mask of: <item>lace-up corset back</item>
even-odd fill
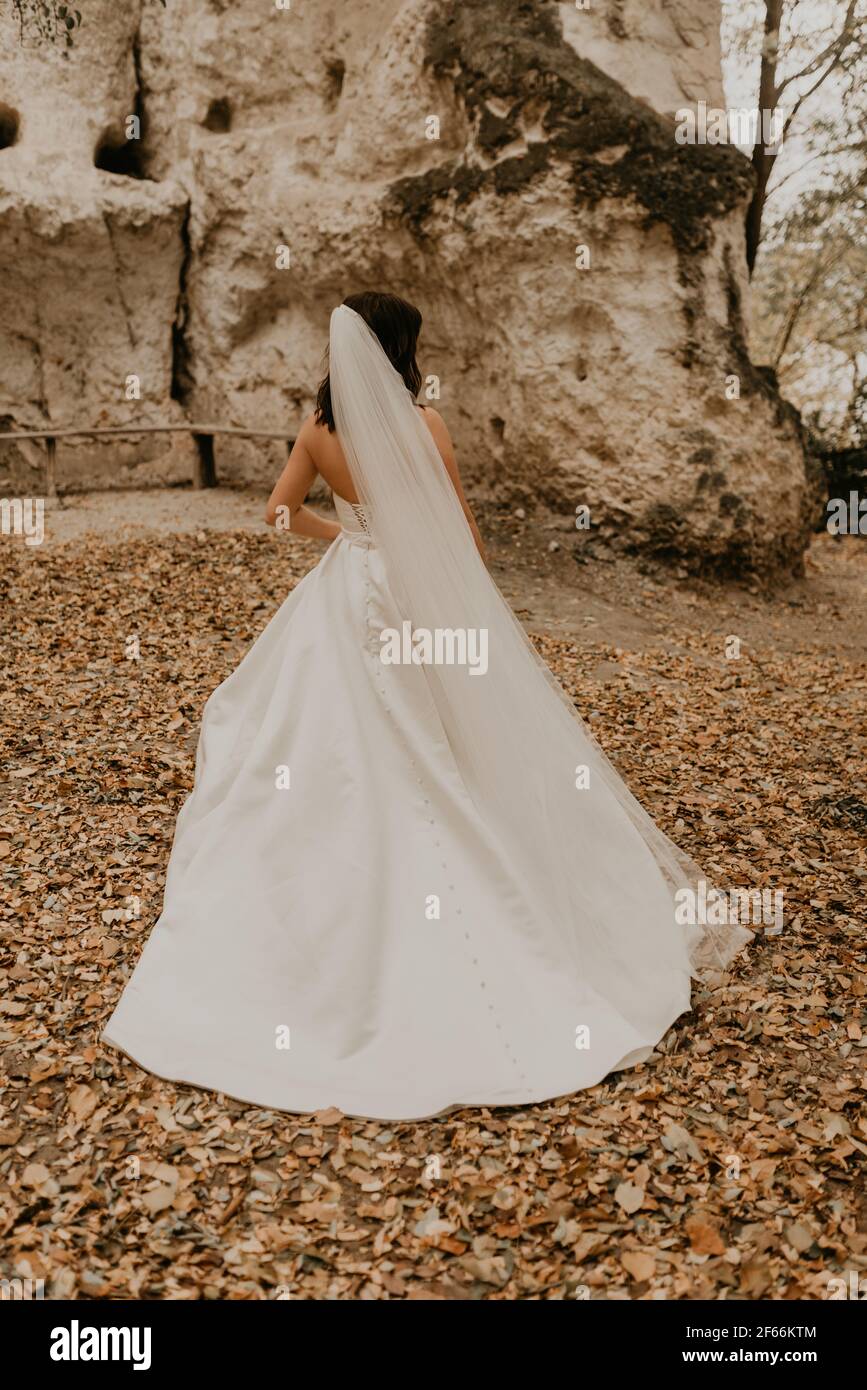
[[[334,492],[333,497],[337,518],[347,538],[365,543],[370,543],[370,528],[367,514],[364,508],[359,504],[350,503]]]

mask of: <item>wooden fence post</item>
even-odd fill
[[[214,437],[210,434],[194,434],[197,451],[197,457],[194,474],[194,486],[198,489],[217,486],[217,479],[214,449]]]
[[[57,496],[56,461],[57,448],[55,438],[47,435],[46,443],[45,486],[46,497],[54,501]]]

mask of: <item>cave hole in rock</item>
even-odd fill
[[[145,175],[142,162],[142,139],[127,140],[113,127],[104,131],[97,144],[94,156],[95,167],[101,170],[133,179],[145,179]]]
[[[11,147],[17,143],[20,127],[20,116],[17,110],[5,104],[0,101],[0,150]]]
[[[342,92],[346,69],[345,61],[335,57],[326,64],[326,93],[329,104],[333,105],[337,103]]]
[[[211,100],[202,124],[204,128],[214,133],[226,133],[230,131],[232,126],[232,111],[230,102],[225,96]]]

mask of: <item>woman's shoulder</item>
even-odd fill
[[[298,437],[309,453],[316,459],[332,452],[336,441],[336,434],[330,431],[325,421],[318,418],[315,410],[307,415],[300,428]]]
[[[303,421],[299,431],[299,437],[305,436],[309,437],[313,437],[317,435],[322,431],[327,432],[327,427],[324,422],[320,422],[317,417],[317,412],[314,410],[307,415]]]
[[[450,435],[446,424],[441,414],[433,406],[420,406],[425,422],[436,440],[450,443]]]

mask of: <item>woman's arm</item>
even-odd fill
[[[478,550],[485,564],[489,562],[477,523],[463,491],[453,445],[445,423],[437,411],[428,406],[423,410],[423,414],[448,472],[465,515]]]
[[[341,532],[339,524],[322,517],[303,505],[306,497],[317,475],[317,470],[306,442],[306,436],[312,421],[311,416],[304,424],[293,446],[288,461],[269,498],[266,510],[266,523],[280,529],[293,531],[297,534],[325,539],[333,539]]]
[[[328,540],[334,540],[340,533],[342,528],[340,524],[321,515],[305,505],[301,505],[292,515],[288,527],[294,534]],[[278,515],[278,528],[280,528],[280,519]]]

